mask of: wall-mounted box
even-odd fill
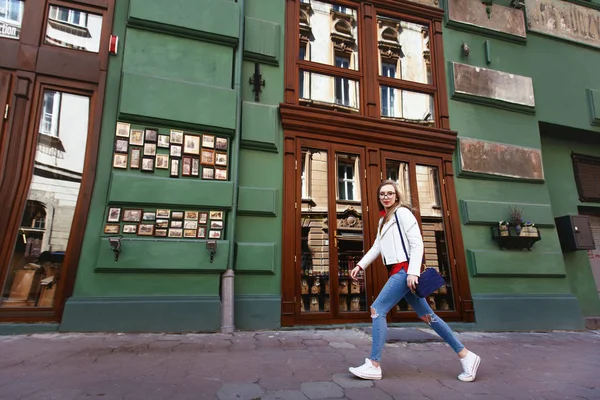
[[[568,215],[555,218],[555,223],[561,245],[564,252],[568,252],[580,250],[591,250],[595,249],[595,245],[590,222],[588,216],[574,215]]]

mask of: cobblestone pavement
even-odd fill
[[[387,344],[383,356],[383,379],[375,382],[356,379],[348,372],[348,367],[361,364],[370,351],[370,337],[360,330],[343,330],[319,330],[240,332],[231,335],[217,334],[44,334],[0,337],[0,399],[21,400],[60,400],[83,399],[122,400],[273,399],[305,400],[310,399],[339,398],[363,400],[396,399],[600,399],[600,331],[533,333],[463,333],[458,336],[467,346],[483,358],[476,382],[464,383],[456,380],[461,364],[449,347],[438,341],[405,342],[397,341]]]

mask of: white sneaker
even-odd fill
[[[475,380],[476,374],[481,361],[481,358],[474,353],[473,354],[470,350],[465,358],[460,359],[463,368],[463,372],[457,376],[459,380],[465,382],[470,382]]]
[[[359,367],[350,367],[349,371],[356,376],[363,379],[376,380],[380,380],[382,377],[382,372],[381,367],[375,367],[372,363],[370,359],[366,358],[365,363]]]

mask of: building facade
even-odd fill
[[[104,1],[0,0],[0,55],[0,102],[7,115],[0,123],[0,201],[12,210],[0,216],[1,321],[10,322],[49,322],[48,328],[66,331],[221,331],[370,322],[369,308],[388,277],[379,259],[355,282],[348,273],[375,239],[379,213],[376,189],[382,178],[394,180],[420,223],[425,243],[424,264],[439,271],[447,283],[426,300],[439,315],[467,329],[579,329],[586,318],[600,315],[598,288],[600,245],[600,197],[594,176],[599,176],[600,81],[597,74],[600,7],[592,1],[529,0],[523,1],[420,0],[391,2],[387,0],[180,0],[170,3],[145,0]],[[407,303],[401,301],[389,316],[392,322],[418,322]],[[591,228],[592,245],[569,235],[575,225]],[[511,220],[511,210],[521,212],[522,225],[498,223]]]

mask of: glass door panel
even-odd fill
[[[359,279],[355,281],[350,278],[350,272],[362,257],[364,253],[362,190],[363,189],[360,178],[363,168],[359,154],[336,152],[336,179],[337,183],[336,204],[335,250],[337,252],[338,286],[338,296],[339,312],[367,312],[367,292],[363,272],[359,274]]]
[[[57,286],[61,273],[81,184],[88,133],[88,122],[90,101],[89,97],[52,90],[45,90],[43,94],[43,102],[38,125],[38,140],[34,166],[28,197],[8,271],[4,278],[0,307],[53,307]]]
[[[300,283],[301,289],[301,302],[300,307],[301,313],[331,312],[330,291],[330,255],[328,217],[329,210],[328,159],[328,151],[306,147],[302,147],[301,154],[302,159],[300,175],[301,185],[301,255],[300,259],[301,277]]]
[[[427,299],[433,310],[445,311],[454,310],[454,304],[451,287],[451,272],[443,214],[439,181],[439,171],[437,167],[416,164],[416,172],[418,191],[419,207],[424,245],[425,262],[428,267],[436,269],[446,280],[446,285],[435,292]]]

